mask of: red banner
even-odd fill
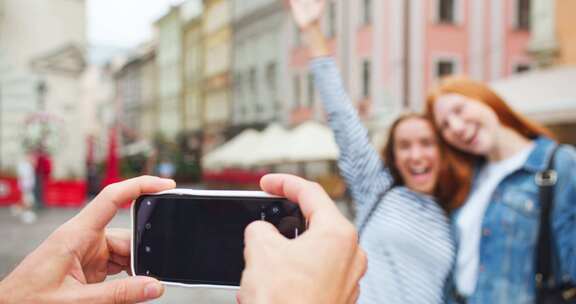
[[[12,178],[0,177],[0,206],[6,206],[18,203],[21,201],[21,192],[18,185],[18,181],[16,178]]]

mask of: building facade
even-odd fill
[[[182,21],[180,7],[173,6],[169,12],[158,20],[155,25],[158,33],[158,45],[156,57],[156,63],[158,70],[158,86],[159,102],[158,106],[159,132],[168,139],[174,139],[183,130],[184,120],[183,110],[182,57]]]
[[[202,92],[203,106],[203,127],[204,131],[203,140],[203,147],[205,151],[209,151],[224,140],[226,130],[230,121],[231,103],[231,84],[232,50],[231,7],[231,0],[206,0],[203,2],[204,12],[202,18],[202,38],[204,51],[203,54],[203,88]]]
[[[402,110],[422,110],[426,93],[441,77],[452,74],[466,74],[477,80],[490,81],[505,77],[513,73],[531,68],[534,63],[526,52],[530,36],[527,0],[409,0],[364,0],[360,1],[328,0],[323,26],[330,39],[330,44],[343,73],[346,86],[361,115],[371,129],[379,129],[387,126]],[[293,121],[318,116],[318,100],[314,93],[307,67],[308,51],[303,47],[295,27],[291,36],[292,45],[290,62],[292,78]]]
[[[531,26],[533,30],[533,34],[531,38],[529,49],[537,61],[539,66],[547,68],[563,65],[576,65],[576,20],[573,15],[576,10],[576,2],[568,0],[535,0],[533,1]],[[545,124],[554,131],[560,141],[576,145],[576,134],[574,131],[576,127],[576,113],[573,106],[566,105],[555,110],[562,115],[548,115]]]
[[[282,0],[271,0],[249,1],[233,0],[233,21],[234,37],[233,60],[233,101],[231,121],[235,133],[246,127],[262,128],[272,121],[288,123],[288,115],[284,115],[289,108],[287,104],[288,100],[283,92],[288,91],[288,64],[289,44],[285,38],[288,34],[292,21],[286,11]]]
[[[143,44],[132,51],[132,54],[126,57],[124,63],[115,70],[116,98],[117,106],[119,110],[117,120],[119,122],[122,132],[123,144],[128,144],[144,140],[151,143],[158,132],[159,128],[159,119],[158,110],[159,106],[158,89],[158,71],[156,63],[156,44],[153,42]]]
[[[202,16],[198,14],[186,22],[183,31],[183,70],[184,88],[184,111],[185,115],[184,124],[184,129],[188,132],[199,132],[202,126],[203,114],[203,96],[202,92],[204,76],[202,57],[204,57],[204,52],[202,36]]]
[[[82,123],[81,86],[81,77],[86,65],[84,45],[86,45],[86,6],[84,1],[56,0],[52,1],[32,0],[2,0],[0,6],[0,170],[13,170],[18,159],[24,155],[26,148],[23,139],[33,137],[33,141],[38,141],[35,124],[46,119],[50,120],[49,129],[48,136],[41,136],[45,142],[44,146],[50,151],[53,162],[53,174],[55,178],[77,178],[84,175],[85,167],[86,147],[85,143],[87,131]]]

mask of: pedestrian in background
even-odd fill
[[[465,204],[453,214],[453,220],[458,247],[457,261],[454,276],[454,300],[471,303],[544,303],[542,296],[546,292],[557,297],[556,302],[545,303],[572,303],[576,302],[576,219],[576,152],[573,147],[557,144],[549,130],[514,111],[505,102],[485,84],[461,77],[452,77],[445,80],[429,94],[427,101],[427,111],[433,117],[437,129],[448,143],[473,157],[461,165],[469,168],[469,181],[473,179],[472,190]],[[548,252],[552,258],[537,261],[537,253],[541,250]],[[551,274],[549,282],[542,279],[547,267]],[[572,298],[571,302],[558,301],[562,294]],[[544,206],[549,206],[551,213],[547,217]],[[542,187],[552,187],[552,195],[548,196],[549,191]]]
[[[45,189],[46,184],[49,180],[51,175],[52,169],[52,165],[51,160],[49,155],[45,149],[41,147],[36,153],[35,170],[35,189],[34,191],[35,195],[36,207],[43,208],[45,203],[44,199]]]
[[[36,219],[36,215],[33,210],[35,203],[34,193],[35,183],[34,158],[32,154],[27,154],[20,159],[17,166],[18,184],[21,194],[21,202],[14,208],[17,208],[17,213],[23,222],[28,223],[33,223]]]

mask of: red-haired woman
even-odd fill
[[[559,146],[554,140],[550,131],[514,111],[494,92],[484,84],[460,77],[453,77],[445,80],[428,95],[427,110],[444,140],[454,147],[472,156],[476,161],[461,165],[468,166],[472,189],[463,207],[453,213],[453,217],[458,249],[454,276],[455,298],[470,303],[533,303],[536,299],[536,282],[542,278],[536,275],[536,256],[540,225],[541,206],[548,200],[540,199],[539,177],[551,165],[556,172],[556,182],[553,192],[550,231],[541,234],[552,241],[550,247],[552,265],[551,288],[560,288],[576,281],[576,163],[576,152],[571,146]]]
[[[358,303],[443,303],[443,288],[452,267],[455,255],[451,230],[447,212],[464,199],[468,189],[457,184],[462,180],[449,164],[447,156],[430,120],[421,115],[413,114],[400,117],[391,127],[387,145],[384,150],[385,163],[369,141],[368,134],[344,89],[337,66],[328,49],[325,37],[320,29],[319,22],[325,4],[325,0],[291,0],[292,13],[307,42],[312,58],[310,65],[316,86],[322,98],[323,105],[340,151],[338,165],[354,200],[357,213],[356,223],[360,230],[360,244],[367,253],[368,261],[368,270],[360,285],[360,295]]]

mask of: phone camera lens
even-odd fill
[[[150,253],[151,251],[151,247],[149,246],[145,246],[145,252]]]
[[[151,206],[152,202],[151,204],[151,201],[147,201],[146,204],[147,206]]]
[[[147,223],[146,222],[145,227],[146,230],[150,230],[151,228],[151,223]]]
[[[272,211],[273,216],[274,215],[277,215],[280,211],[280,209],[276,206],[274,206],[271,211]]]

